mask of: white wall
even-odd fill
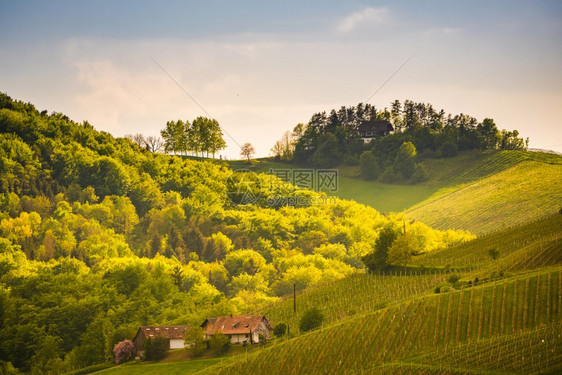
[[[184,348],[184,340],[182,339],[170,339],[170,349],[180,349]]]

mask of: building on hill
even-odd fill
[[[210,338],[215,333],[220,332],[228,337],[232,344],[243,343],[259,343],[261,340],[270,338],[270,333],[273,329],[266,317],[262,315],[256,316],[223,316],[215,318],[207,319],[200,325],[206,333],[206,338]]]
[[[386,120],[368,120],[370,121],[365,121],[360,124],[357,129],[364,143],[370,142],[373,138],[378,137],[382,137],[387,135],[394,131],[392,124]]]
[[[146,339],[162,336],[169,340],[169,349],[179,349],[184,348],[184,341],[186,330],[190,327],[187,325],[176,325],[174,326],[141,326],[137,332],[133,340],[133,342],[138,356],[144,351],[144,344]]]

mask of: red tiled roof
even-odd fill
[[[218,317],[211,328],[207,330],[207,334],[211,335],[220,330],[224,334],[245,334],[250,333],[256,330],[261,322],[265,321],[266,326],[269,330],[273,330],[267,319],[262,314],[257,316],[224,316]]]
[[[143,334],[145,338],[151,337],[162,336],[169,339],[184,339],[186,330],[191,326],[185,325],[177,325],[173,326],[140,326],[138,334]]]

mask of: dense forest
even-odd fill
[[[0,94],[0,366],[32,373],[55,373],[111,360],[113,345],[126,338],[131,339],[140,324],[198,324],[207,317],[253,310],[291,291],[294,282],[299,290],[314,284],[332,281],[363,270],[362,258],[374,252],[373,246],[382,231],[407,246],[409,252],[420,253],[474,238],[471,234],[460,231],[437,231],[419,222],[408,222],[399,214],[383,215],[371,208],[349,201],[335,199],[327,201],[324,194],[298,188],[267,174],[253,175],[256,201],[244,202],[229,194],[240,180],[223,162],[215,160],[196,161],[185,157],[154,153],[125,138],[115,138],[108,133],[97,131],[87,122],[77,123],[60,113],[39,112],[34,106]],[[388,262],[398,265],[403,261],[398,250]]]
[[[272,152],[277,159],[289,160],[301,165],[309,165],[323,168],[336,166],[342,163],[353,165],[362,164],[367,165],[367,173],[362,174],[366,179],[381,178],[383,182],[408,181],[414,176],[414,183],[424,179],[423,164],[404,168],[402,164],[418,161],[431,157],[451,157],[464,150],[525,149],[529,142],[519,137],[518,131],[499,130],[493,119],[487,118],[480,122],[475,118],[462,113],[457,115],[446,114],[444,110],[437,110],[430,104],[395,100],[389,109],[377,110],[374,105],[361,103],[356,106],[342,107],[338,110],[333,109],[329,113],[323,112],[315,113],[307,124],[298,124],[291,132],[286,132],[280,140],[275,143]],[[393,125],[394,131],[390,134],[373,138],[368,144],[364,144],[358,131],[360,123],[370,120],[387,120]],[[409,160],[408,156],[417,156],[416,160]]]

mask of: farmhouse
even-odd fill
[[[138,355],[144,351],[144,343],[146,339],[162,336],[169,340],[169,349],[177,349],[184,348],[184,341],[186,330],[190,327],[187,325],[177,325],[173,326],[141,326],[134,337],[133,342]]]
[[[383,120],[369,120],[361,123],[358,127],[358,131],[364,143],[370,142],[373,138],[385,136],[394,130],[393,126],[389,121]]]
[[[261,339],[269,339],[270,333],[273,329],[266,317],[262,315],[256,316],[223,316],[212,319],[206,319],[201,325],[206,334],[206,338],[210,338],[214,334],[219,331],[230,339],[232,344],[243,343],[259,343]]]

